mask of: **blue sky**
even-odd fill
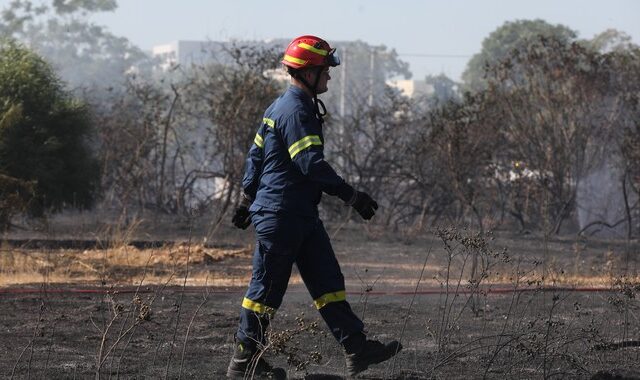
[[[181,39],[204,40],[291,38],[303,34],[316,34],[328,40],[360,40],[373,44],[382,44],[395,49],[410,66],[415,78],[422,78],[426,75],[444,73],[457,81],[470,56],[480,51],[482,41],[488,34],[507,21],[540,18],[554,24],[563,24],[578,32],[580,38],[589,38],[609,28],[621,30],[630,35],[635,43],[640,44],[640,0],[456,0],[440,1],[394,0],[390,1],[374,0],[271,1],[249,0],[118,0],[119,8],[114,12],[95,15],[92,20],[108,27],[114,34],[126,37],[143,49]]]

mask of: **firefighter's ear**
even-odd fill
[[[301,72],[303,77],[308,83],[312,83],[315,81],[316,71],[314,70],[306,69]]]

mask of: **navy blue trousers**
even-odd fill
[[[252,220],[255,227],[257,240],[253,258],[253,268],[252,277],[242,305],[239,327],[236,336],[239,341],[251,347],[265,343],[265,333],[271,319],[280,306],[288,284],[293,264],[295,263],[316,307],[336,339],[341,343],[351,335],[362,332],[364,328],[362,321],[357,317],[346,300],[344,279],[326,231],[320,219],[316,217],[304,217],[259,211],[252,214]]]

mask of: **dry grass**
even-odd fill
[[[140,249],[125,245],[118,248],[99,250],[48,250],[2,249],[0,256],[0,286],[4,286],[43,283],[66,283],[99,284],[104,283],[124,285],[132,285],[138,283],[144,274],[146,284],[168,283],[170,285],[181,284],[181,274],[189,257],[191,267],[187,285],[202,285],[206,283],[223,286],[245,285],[250,275],[250,263],[251,247],[236,249],[217,249],[180,244],[175,246],[153,249]],[[239,257],[237,265],[229,263]],[[220,263],[224,261],[224,267]]]
[[[144,275],[144,284],[159,284],[180,285],[188,256],[190,269],[187,285],[246,286],[251,276],[251,246],[235,249],[220,249],[182,243],[174,246],[151,249],[140,249],[127,245],[109,249],[77,250],[32,250],[3,247],[0,251],[0,286],[8,286],[47,283],[52,284],[69,284],[98,285],[103,283],[123,285],[136,285]],[[356,290],[376,282],[376,289],[393,288],[412,288],[415,284],[415,279],[420,270],[420,265],[408,263],[379,263],[367,261],[348,261],[342,264],[344,271],[360,273],[347,278],[349,289]],[[543,284],[565,287],[579,286],[586,287],[610,287],[616,276],[616,264],[609,261],[598,270],[568,271],[549,265],[546,271],[547,278],[543,281],[542,270],[533,271],[519,278],[520,284]],[[514,281],[513,274],[508,266],[501,270],[494,268],[483,282],[486,286],[511,286]],[[444,266],[440,263],[426,265],[421,288],[437,288],[441,285],[440,272]],[[290,280],[293,285],[301,283],[300,277],[295,273]],[[629,279],[640,282],[640,275]]]

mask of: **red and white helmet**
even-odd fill
[[[326,66],[336,67],[340,64],[339,58],[335,53],[336,48],[331,48],[329,44],[324,40],[318,37],[310,35],[305,35],[294,39],[288,46],[285,52],[284,58],[281,62],[286,66],[295,69],[302,69],[311,67]]]

